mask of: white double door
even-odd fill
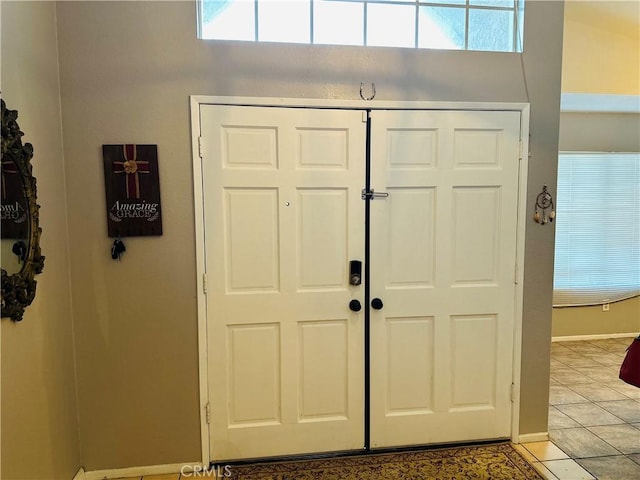
[[[366,111],[201,105],[201,127],[207,293],[207,326],[211,457],[213,461],[510,437],[513,354],[518,169],[520,112],[416,111],[373,110],[368,145]],[[370,189],[389,195],[365,201],[366,151],[370,148]],[[350,285],[351,260],[363,262],[363,284]],[[365,289],[369,289],[367,300],[379,299],[375,309],[365,303]],[[370,244],[369,259],[364,255],[367,230]],[[370,221],[365,221],[365,206],[369,201]]]

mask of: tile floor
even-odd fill
[[[626,384],[618,379],[619,368],[632,337],[584,341],[554,342],[551,349],[551,376],[549,418],[549,431],[550,441],[521,444],[515,446],[547,480],[640,480],[640,389]],[[116,480],[181,480],[179,473],[138,477]]]
[[[640,389],[626,384],[618,379],[619,368],[627,348],[633,337],[584,341],[556,342],[552,343],[549,421],[549,434],[551,442],[537,442],[519,446],[520,451],[550,480],[580,480],[584,479],[613,480],[640,480]]]

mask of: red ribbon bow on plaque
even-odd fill
[[[18,172],[17,167],[13,161],[1,161],[1,171],[2,193],[2,198],[6,200],[6,183],[5,174],[17,174]]]
[[[139,173],[150,173],[149,161],[137,161],[137,150],[136,145],[131,144],[127,144],[123,146],[123,151],[124,161],[113,161],[113,173],[118,174],[125,174],[125,180],[127,199],[133,198],[140,199]]]

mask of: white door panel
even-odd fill
[[[364,446],[363,394],[363,314],[348,310],[350,299],[363,300],[363,288],[348,285],[348,260],[363,260],[364,230],[364,203],[360,198],[364,168],[365,131],[360,112],[269,108],[202,106],[201,114],[204,154],[203,167],[205,207],[206,267],[210,288],[207,298],[208,331],[210,354],[211,449],[214,460],[222,460],[325,451],[360,449]]]
[[[376,111],[372,113],[372,145],[371,187],[390,196],[371,201],[371,296],[383,300],[382,310],[371,310],[371,448],[506,437],[510,435],[515,269],[519,137],[520,113],[502,112],[464,112]]]
[[[520,112],[378,111],[371,112],[371,189],[390,194],[370,201],[370,297],[382,299],[382,309],[370,309],[370,338],[364,339],[364,313],[348,310],[352,298],[364,302],[364,285],[349,285],[349,260],[365,261],[365,203],[360,196],[365,184],[366,128],[361,111],[202,105],[201,114],[206,270],[208,278],[207,318],[211,456],[214,461],[362,449],[365,443],[364,342],[370,342],[370,447],[377,448],[510,437],[511,418],[518,170]]]

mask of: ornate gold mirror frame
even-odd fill
[[[28,223],[26,249],[20,271],[10,275],[3,267],[1,271],[1,316],[10,318],[14,321],[21,321],[25,308],[32,303],[36,292],[36,282],[33,276],[42,272],[44,265],[44,256],[42,256],[39,243],[41,232],[38,213],[39,207],[36,202],[36,180],[32,174],[32,166],[30,162],[33,155],[33,148],[30,143],[22,144],[21,138],[24,134],[20,129],[17,122],[18,111],[7,109],[5,101],[1,100],[2,120],[1,126],[2,140],[1,148],[3,167],[8,161],[22,181],[26,208],[28,215],[26,221]]]

